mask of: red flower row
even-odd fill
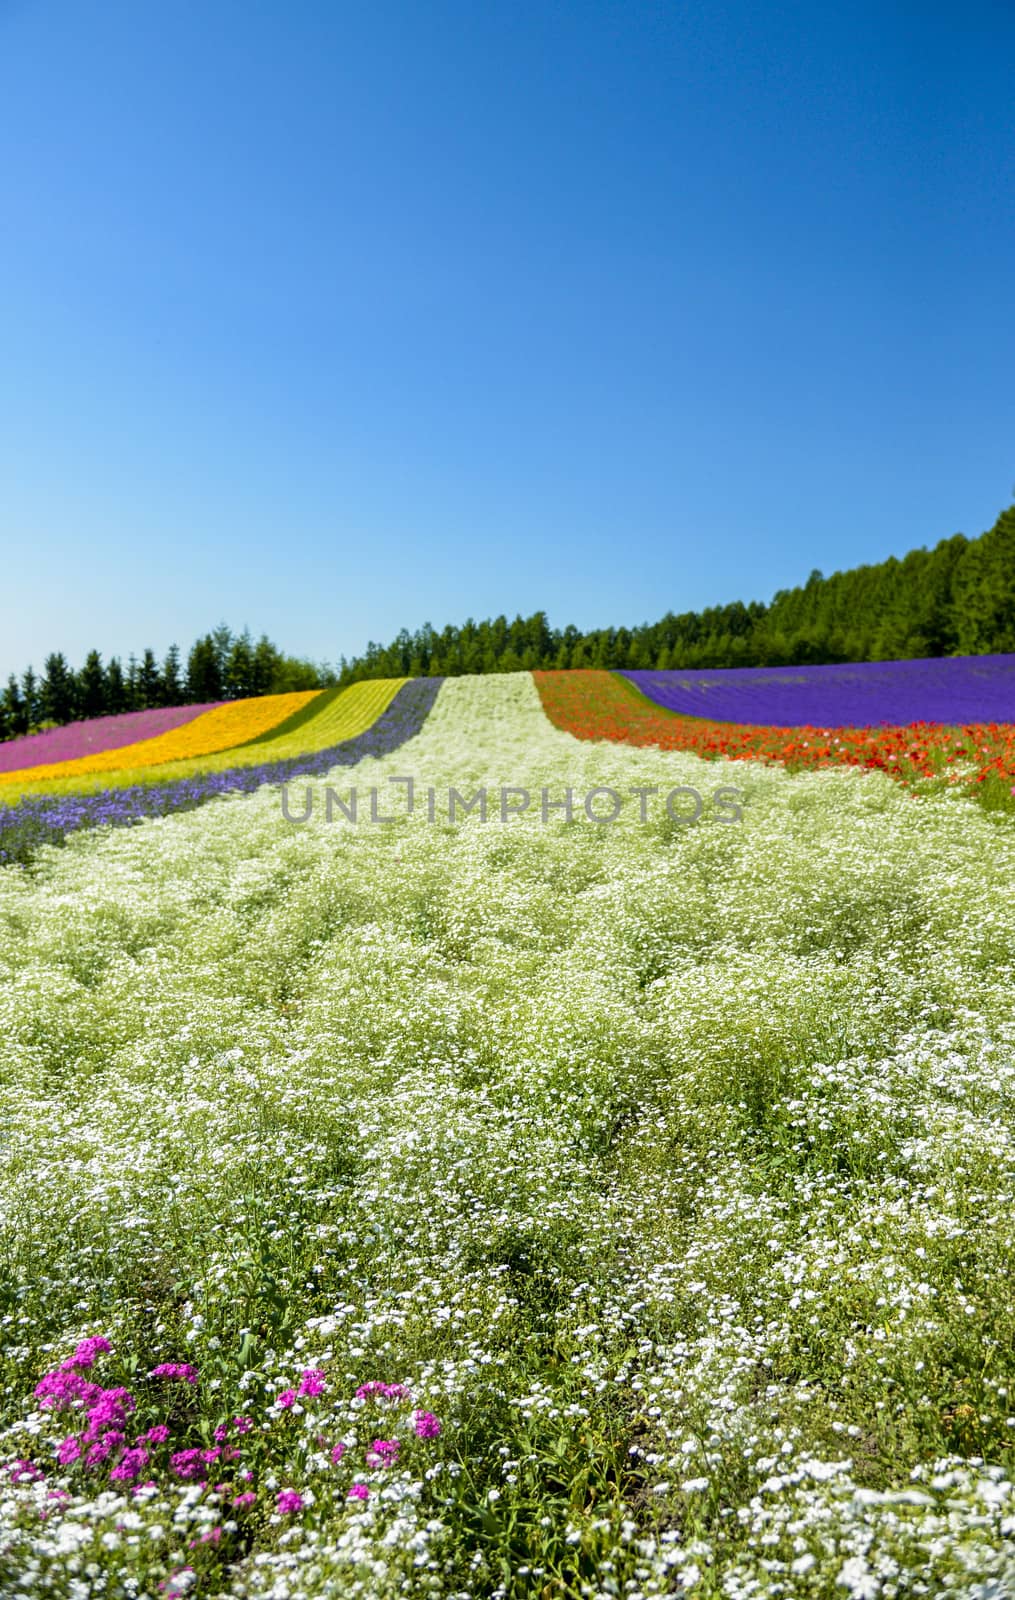
[[[924,722],[901,727],[778,728],[722,723],[667,711],[645,698],[628,680],[606,670],[533,671],[545,712],[555,726],[581,739],[610,741],[688,751],[704,757],[777,762],[795,770],[843,765],[879,770],[906,783],[934,779],[974,786],[991,783],[1009,797],[1015,780],[1015,724],[994,722],[956,727]]]

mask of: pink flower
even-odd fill
[[[205,1531],[196,1539],[189,1540],[188,1548],[192,1549],[197,1547],[201,1544],[220,1542],[222,1529],[219,1525]]]
[[[365,1501],[369,1498],[370,1491],[368,1485],[361,1483],[354,1483],[347,1492],[347,1499],[357,1499]]]
[[[158,1444],[165,1443],[169,1437],[169,1429],[167,1425],[163,1424],[158,1424],[150,1428],[147,1433],[142,1436],[143,1441],[153,1444]]]
[[[45,1474],[30,1461],[22,1457],[9,1464],[5,1470],[13,1482],[33,1482],[43,1479]]]
[[[399,1440],[389,1440],[375,1439],[366,1455],[367,1465],[374,1467],[382,1467],[393,1466],[397,1461],[400,1445]]]
[[[62,1369],[45,1375],[36,1386],[34,1394],[43,1407],[55,1409],[61,1409],[73,1405],[93,1405],[103,1393],[101,1386],[88,1382],[76,1372]]]
[[[133,1481],[139,1476],[144,1467],[148,1465],[149,1457],[148,1452],[142,1448],[133,1448],[125,1451],[120,1461],[111,1471],[110,1478],[114,1481]]]
[[[427,1411],[416,1411],[415,1416],[415,1432],[419,1438],[429,1439],[438,1437],[441,1431],[441,1424],[435,1415]]]
[[[346,1447],[344,1443],[340,1442],[331,1449],[331,1458],[332,1464],[337,1465],[342,1459],[345,1453]]]
[[[286,1409],[291,1408],[296,1399],[296,1392],[292,1389],[287,1389],[277,1395],[275,1403],[281,1408]]]
[[[253,1426],[252,1420],[244,1416],[238,1416],[233,1418],[233,1425],[237,1433],[244,1434],[252,1430]]]
[[[120,1431],[125,1427],[127,1414],[134,1411],[136,1407],[133,1396],[124,1388],[100,1390],[99,1397],[88,1413],[89,1419],[85,1437],[96,1438],[110,1427]]]
[[[78,1438],[74,1436],[69,1436],[62,1441],[59,1447],[57,1459],[60,1465],[65,1466],[71,1464],[79,1458],[81,1453],[81,1444]]]
[[[170,1459],[171,1468],[175,1476],[182,1481],[192,1481],[202,1479],[204,1475],[204,1464],[202,1460],[202,1452],[196,1448],[192,1448],[174,1453]]]
[[[99,1353],[108,1353],[111,1348],[109,1341],[99,1335],[82,1341],[77,1345],[74,1355],[63,1364],[62,1370],[70,1370],[76,1368],[88,1369],[93,1365]]]
[[[198,1370],[190,1363],[164,1363],[151,1370],[149,1376],[154,1378],[159,1377],[183,1381],[189,1384],[196,1384],[198,1380]]]
[[[326,1374],[320,1369],[306,1369],[301,1374],[301,1379],[298,1390],[299,1395],[313,1397],[319,1396],[324,1391]]]
[[[276,1502],[278,1513],[285,1515],[293,1515],[302,1511],[304,1507],[302,1496],[296,1491],[287,1489],[279,1492]]]
[[[391,1399],[409,1398],[409,1391],[401,1384],[387,1384],[376,1380],[372,1380],[360,1386],[355,1392],[355,1398],[362,1399],[380,1398]]]
[[[114,1450],[122,1447],[125,1441],[124,1435],[118,1431],[112,1430],[104,1433],[100,1439],[90,1445],[86,1458],[86,1465],[91,1466],[98,1465],[105,1461]]]
[[[242,1508],[254,1504],[257,1499],[257,1494],[250,1491],[246,1491],[234,1497],[232,1504],[237,1508]]]

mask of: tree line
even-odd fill
[[[698,612],[668,613],[657,623],[586,631],[551,628],[544,611],[509,621],[503,617],[435,630],[428,622],[414,632],[403,629],[388,646],[371,642],[362,656],[341,659],[338,670],[283,654],[264,634],[255,643],[248,630],[237,636],[224,624],[194,642],[184,667],[175,644],[160,665],[150,649],[124,667],[116,657],[104,664],[97,650],[74,672],[60,652],[47,657],[40,677],[29,667],[19,680],[12,674],[0,699],[0,737],[12,737],[38,726],[157,706],[185,704],[347,684],[363,678],[487,673],[540,668],[666,669],[809,664],[1015,652],[1015,504],[988,531],[974,540],[958,533],[931,548],[826,576],[814,570],[804,585],[777,592],[770,603],[738,601]]]
[[[509,622],[505,617],[436,631],[428,623],[413,633],[404,630],[388,646],[370,643],[362,656],[339,664],[342,685],[360,678],[426,674],[449,675],[541,668],[669,669],[811,664],[1015,652],[1015,506],[1010,507],[990,531],[972,540],[960,534],[897,558],[825,576],[815,569],[803,586],[777,592],[770,603],[738,601],[698,612],[668,613],[657,623],[582,632],[574,627],[551,629],[544,612]]]
[[[104,663],[98,650],[89,651],[80,669],[72,669],[62,651],[47,655],[40,675],[30,665],[20,677],[11,674],[0,696],[0,738],[19,737],[39,727],[65,724],[84,719],[167,706],[195,704],[333,686],[338,678],[330,667],[284,654],[265,634],[255,641],[247,629],[237,635],[224,623],[193,643],[184,665],[178,645],[172,644],[161,663],[149,647],[139,659],[131,654],[125,667],[116,655]]]

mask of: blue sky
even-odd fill
[[[93,644],[106,655],[189,641],[221,619],[268,633],[287,650],[333,660],[408,626],[545,608],[556,625],[630,623],[736,598],[761,598],[807,577],[990,527],[1015,485],[1015,141],[1015,14],[1009,4],[892,0],[851,3],[614,3],[240,4],[225,0],[150,5],[0,0],[0,305],[0,674],[61,647],[76,664]]]

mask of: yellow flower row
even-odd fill
[[[179,728],[135,744],[57,763],[0,774],[0,785],[34,783],[45,778],[60,778],[160,765],[177,760],[210,755],[257,739],[302,709],[322,691],[315,690],[238,700],[212,709]]]

